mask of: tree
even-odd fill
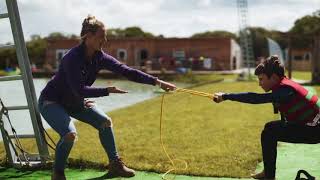
[[[15,49],[13,48],[8,48],[4,49],[0,49],[0,58],[2,61],[0,63],[0,69],[3,69],[11,66],[12,68],[15,65],[19,64],[18,63]],[[8,63],[10,64],[7,64]]]
[[[29,56],[29,58],[32,63],[39,64],[43,63],[45,58],[46,52],[47,44],[46,40],[40,37],[40,35],[31,35],[31,39],[30,41],[26,43]]]
[[[111,29],[107,29],[107,36],[110,37],[115,37],[113,38],[119,37],[117,38],[121,37],[125,37],[124,31],[122,29],[118,28],[109,28]]]
[[[288,45],[288,40],[285,33],[279,31],[273,30],[268,30],[262,27],[249,27],[250,30],[253,43],[253,49],[255,57],[255,58],[262,57],[266,57],[270,55],[269,53],[269,49],[267,39],[268,38],[275,40],[279,44],[282,49],[285,49]]]
[[[267,37],[269,37],[269,31],[263,28],[259,27],[252,27],[248,29],[250,29],[251,37],[250,35],[253,45],[253,51],[255,59],[256,59],[259,57],[265,57],[269,56],[268,45],[267,41]]]
[[[231,38],[236,40],[237,38],[237,36],[233,33],[226,31],[205,31],[207,32],[197,33],[192,35],[191,38],[196,38],[211,37],[222,37]]]
[[[290,29],[290,33],[301,34],[310,35],[314,35],[319,34],[320,30],[320,17],[318,16],[312,15],[307,15],[295,21],[294,26]]]
[[[71,35],[70,34],[68,38],[71,39],[76,39],[80,38],[78,35],[72,34]]]
[[[124,29],[125,35],[125,37],[143,37],[150,38],[155,37],[154,35],[148,32],[144,32],[140,27],[134,26],[132,27],[126,27],[128,28]]]
[[[49,34],[47,38],[50,39],[68,39],[68,37],[62,33],[60,32],[53,32]]]
[[[275,30],[269,30],[262,27],[250,27],[250,31],[254,34],[258,36],[261,36],[266,38],[270,38],[274,40],[278,43],[279,43],[280,47],[284,49],[285,48],[288,46],[288,41],[286,33],[284,32],[279,31]]]
[[[301,18],[295,21],[294,25],[290,30],[289,32],[292,37],[293,37],[292,42],[292,46],[295,47],[301,47],[299,48],[306,47],[310,47],[312,44],[313,37],[320,34],[320,16],[316,15],[316,13],[313,14],[315,15],[308,15]]]
[[[26,45],[28,53],[29,59],[32,63],[39,64],[43,63],[45,58],[47,45],[46,40],[39,35],[31,35],[30,37],[30,41],[26,42]],[[1,49],[0,52],[0,59],[4,60],[0,63],[0,69],[2,69],[8,67],[12,67],[16,65],[18,65],[17,57],[15,48],[10,48],[6,49]]]
[[[144,37],[144,32],[140,29],[142,28],[136,27],[129,27],[125,29],[124,28],[125,36],[126,37]]]
[[[118,38],[125,37],[138,37],[151,38],[156,37],[151,33],[143,31],[140,27],[134,26],[132,27],[128,27],[124,29],[116,28],[112,29],[108,29],[107,32],[107,36],[110,37]]]
[[[31,41],[36,40],[42,39],[41,38],[41,36],[36,34],[34,34],[30,36]]]

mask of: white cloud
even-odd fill
[[[198,0],[198,6],[201,7],[206,7],[210,6],[211,2],[211,0]]]
[[[221,0],[119,0],[56,0],[52,1],[36,0],[18,0],[20,12],[24,33],[27,40],[33,34],[38,34],[45,36],[52,32],[57,31],[70,34],[80,34],[82,20],[89,14],[92,14],[103,21],[107,27],[118,28],[116,27],[124,28],[130,26],[139,26],[143,29],[157,35],[162,34],[168,37],[185,37],[190,36],[195,33],[211,30],[227,30],[233,32],[238,31],[238,21],[236,0],[229,1]],[[311,13],[320,8],[320,0],[248,0],[249,6],[249,21],[251,26],[259,26],[286,31],[290,29],[296,19]],[[0,43],[4,43],[8,41],[12,41],[10,29],[4,27],[9,25],[4,20],[0,20]],[[4,0],[0,0],[0,13],[5,10],[3,4]]]

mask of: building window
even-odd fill
[[[299,61],[303,60],[303,56],[299,55],[294,55],[293,58],[294,61]]]
[[[148,58],[148,51],[146,49],[142,49],[140,52],[139,56],[140,62],[140,66],[145,66],[145,62]]]
[[[233,55],[232,62],[232,70],[233,70],[237,69],[237,65],[236,67],[237,63],[237,58],[234,56]]]
[[[175,50],[177,51],[173,51],[173,58],[177,59],[178,60],[185,60],[185,51],[183,50]]]
[[[56,52],[56,60],[60,61],[63,57],[68,51],[68,49],[57,49]]]
[[[146,60],[148,57],[148,51],[144,49],[142,51],[141,49],[140,56],[141,61],[142,60]]]
[[[127,59],[127,51],[124,49],[118,49],[117,52],[117,59],[121,61],[126,61]]]
[[[312,56],[310,52],[308,52],[304,54],[304,60],[308,61],[311,60],[311,56]]]

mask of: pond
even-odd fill
[[[96,101],[99,107],[106,112],[111,111],[115,109],[124,107],[161,95],[156,91],[160,89],[156,86],[153,86],[131,82],[126,80],[103,79],[99,79],[95,82],[94,86],[103,87],[111,86],[115,86],[121,89],[128,91],[130,93],[122,94],[112,94],[109,96],[97,98],[91,98]],[[6,106],[16,106],[27,105],[26,97],[24,92],[23,87],[22,81],[10,81],[6,82],[0,82],[0,97]],[[10,111],[9,115],[13,125],[17,132],[17,134],[24,134],[33,133],[32,128],[30,116],[29,111],[25,110],[18,111]],[[37,97],[39,96],[41,91],[47,83],[49,79],[34,79],[34,83]],[[184,87],[188,84],[179,83],[175,83],[179,87]],[[44,127],[49,129],[49,125],[43,120]],[[4,121],[8,121],[5,118]],[[1,133],[0,136],[1,139]]]

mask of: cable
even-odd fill
[[[57,150],[55,149],[56,145],[56,144],[52,138],[49,134],[45,129],[43,126],[42,122],[38,122],[38,124],[39,128],[43,131],[40,131],[42,134],[44,138],[46,144],[54,151]],[[46,138],[47,136],[51,142],[52,144],[53,142],[54,147],[50,144]],[[45,134],[42,133],[44,132]]]
[[[11,120],[9,116],[8,110],[1,99],[0,97],[0,103],[2,107],[1,110],[1,116],[3,113],[6,117],[8,121],[11,128],[12,133],[16,143],[14,143],[12,142],[8,132],[4,129],[6,135],[8,140],[12,147],[14,151],[14,152],[18,159],[21,165],[22,161],[15,147],[19,149],[27,165],[31,164],[30,163],[28,158],[26,157],[31,154],[25,150],[24,149],[14,127],[13,126]],[[50,144],[49,143],[45,137],[45,134],[42,132],[45,132],[47,136],[55,146],[57,146],[56,145],[53,140],[46,131],[43,126],[41,121],[37,121],[37,123],[39,127],[42,131],[40,131],[41,135],[44,137],[45,142],[51,149],[55,150],[55,148]],[[1,121],[3,124],[2,115],[1,117]]]
[[[29,162],[27,158],[26,157],[26,151],[24,151],[19,139],[17,136],[16,132],[12,125],[8,112],[8,110],[5,106],[2,100],[0,98],[1,110],[1,114],[0,121],[2,124],[3,127],[4,125],[4,123],[2,118],[3,113],[5,115],[8,121],[12,131],[14,138],[16,142],[15,145],[12,141],[7,130],[4,129],[4,126],[3,128],[5,132],[6,137],[3,138],[7,138],[7,139],[13,150],[21,165],[22,162],[20,157],[15,147],[17,147],[23,155],[24,159],[25,157],[26,164],[29,164]]]

